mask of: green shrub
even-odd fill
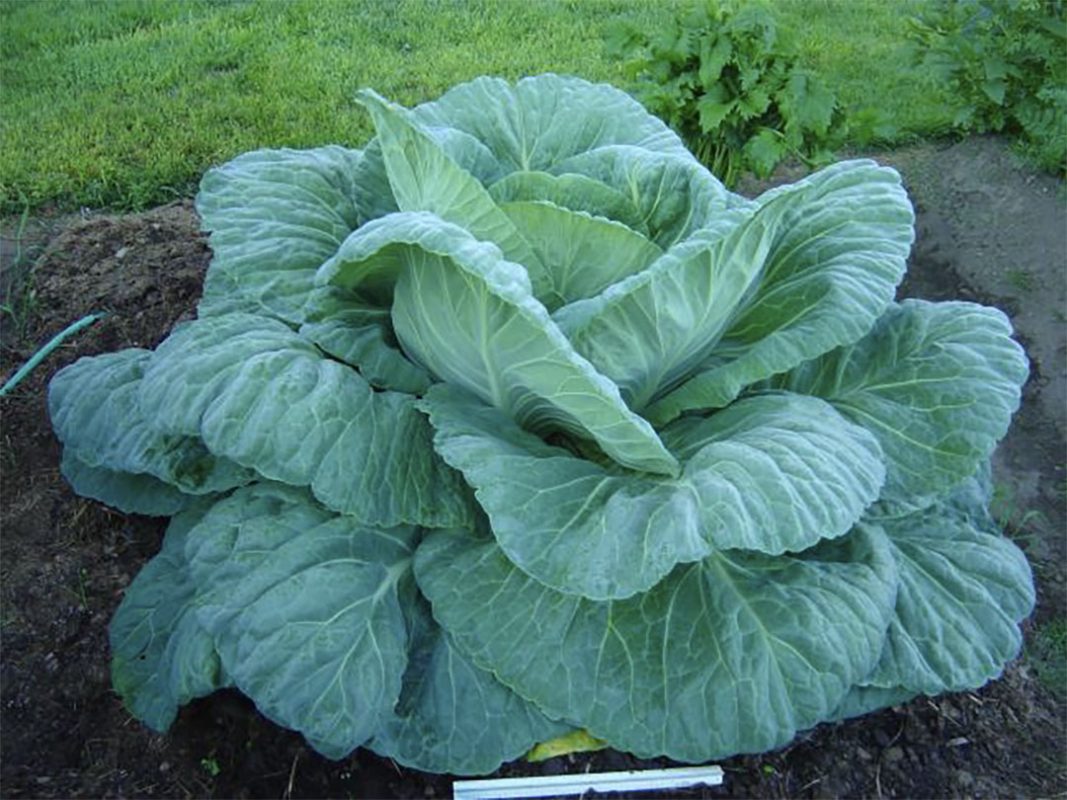
[[[841,131],[842,117],[833,94],[815,74],[799,66],[794,51],[777,26],[774,16],[763,5],[710,0],[682,10],[659,30],[647,31],[620,25],[610,33],[607,44],[610,54],[628,59],[627,67],[640,82],[638,95],[647,107],[677,130],[694,154],[729,186],[747,169],[766,177],[783,158],[792,155],[816,163],[828,160],[832,137]]]
[[[934,4],[930,11],[911,20],[911,38],[918,46],[917,61],[930,71],[931,79],[949,86],[957,102],[954,125],[963,132],[1000,132],[1018,137],[1026,153],[1045,169],[1063,172],[1067,167],[1067,26],[1063,0],[953,0]]]

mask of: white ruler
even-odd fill
[[[453,784],[453,800],[495,800],[507,798],[534,798],[566,795],[579,796],[590,790],[598,792],[640,791],[686,788],[701,785],[715,786],[723,783],[723,770],[717,766],[702,766],[652,770],[573,774],[464,781],[458,781]]]

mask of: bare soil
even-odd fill
[[[339,763],[320,758],[297,735],[268,723],[241,695],[226,691],[188,706],[167,735],[155,735],[130,717],[109,687],[107,624],[128,583],[159,545],[164,526],[159,520],[125,516],[73,495],[58,473],[59,449],[48,421],[45,390],[51,373],[79,357],[134,345],[153,347],[179,319],[191,316],[210,255],[190,203],[179,203],[138,215],[34,221],[22,246],[38,246],[31,280],[36,293],[24,326],[3,315],[0,375],[7,376],[55,333],[87,313],[106,309],[111,314],[64,346],[0,404],[0,797],[446,797],[452,779],[410,771],[360,750]],[[1022,408],[996,460],[999,512],[1026,550],[1037,576],[1040,606],[1027,626],[1028,643],[1067,614],[1065,511],[1067,447],[1067,233],[1063,181],[1030,172],[996,139],[973,139],[951,146],[927,146],[875,156],[901,170],[918,210],[918,239],[903,294],[934,299],[964,298],[997,305],[1010,314],[1033,362]],[[818,726],[778,752],[727,759],[725,786],[680,793],[692,797],[1062,797],[1067,791],[1067,687],[1040,682],[1029,649],[999,680],[976,692],[928,698],[849,722]],[[596,771],[669,765],[666,760],[643,761],[612,751],[503,766],[500,775]],[[0,250],[0,284],[18,283],[11,239]],[[785,169],[777,180],[798,177]]]

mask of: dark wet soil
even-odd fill
[[[59,450],[48,421],[44,394],[51,373],[81,356],[135,345],[152,347],[194,307],[209,254],[191,206],[184,202],[134,216],[38,221],[15,264],[10,237],[0,253],[0,285],[19,285],[19,272],[32,263],[35,298],[24,321],[3,315],[0,373],[4,378],[61,328],[88,313],[104,310],[111,314],[63,346],[0,405],[0,797],[234,797],[431,798],[451,795],[451,778],[412,772],[361,750],[341,762],[329,762],[308,749],[301,738],[262,719],[248,701],[229,691],[187,706],[167,735],[155,735],[129,716],[109,687],[106,624],[133,576],[158,549],[163,523],[119,514],[73,495],[58,474]],[[1029,643],[1067,616],[1065,540],[1065,375],[1067,371],[1067,222],[1062,181],[1032,174],[997,140],[975,139],[950,147],[927,146],[877,157],[900,168],[917,205],[919,236],[904,293],[933,299],[966,298],[998,305],[1011,314],[1034,363],[1022,409],[997,460],[1000,512],[1027,551],[1037,575],[1040,607],[1026,629]],[[1036,679],[1040,665],[1026,653],[1000,680],[977,692],[922,699],[857,720],[815,728],[779,752],[726,760],[724,786],[671,794],[694,797],[1052,797],[1067,793],[1067,689]],[[670,765],[606,751],[504,766],[502,775],[618,770]]]

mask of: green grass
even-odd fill
[[[913,64],[912,50],[907,38],[908,20],[930,5],[929,0],[778,0],[774,5],[782,24],[791,30],[803,63],[822,75],[842,106],[853,114],[876,114],[897,131],[886,138],[895,141],[943,135],[951,129],[950,96]]]
[[[430,99],[454,84],[486,73],[511,78],[553,70],[626,86],[621,67],[605,58],[601,42],[606,26],[623,17],[648,27],[672,10],[667,0],[281,0],[4,0],[0,12],[0,213],[81,206],[138,209],[192,193],[205,168],[256,147],[308,147],[328,143],[360,146],[370,135],[369,119],[351,102],[355,90],[366,85],[406,105]],[[878,109],[900,129],[899,136],[935,134],[945,127],[945,103],[917,81],[904,49],[905,18],[920,0],[780,0],[774,6],[785,24],[795,26],[803,60],[820,71],[848,110]]]

